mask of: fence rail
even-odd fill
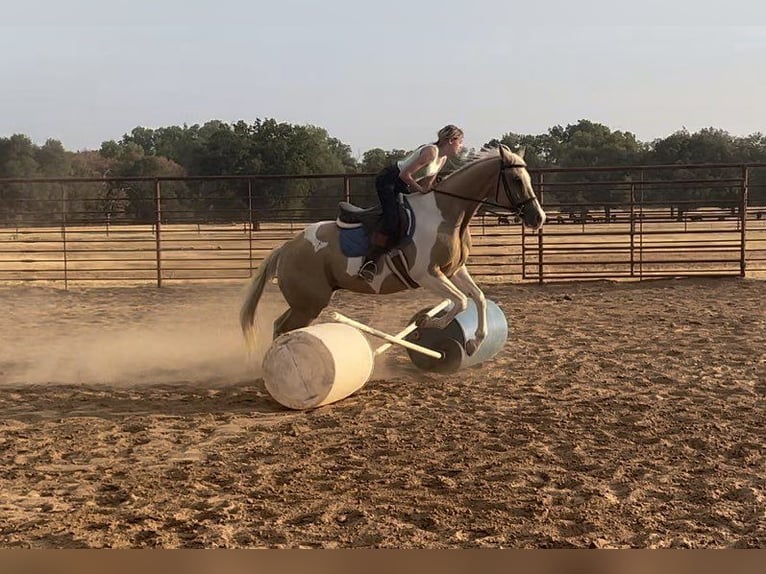
[[[130,178],[0,179],[0,282],[53,282],[66,286],[83,283],[153,283],[158,286],[175,281],[245,280],[270,250],[299,232],[308,221],[334,218],[338,200],[370,206],[375,200],[372,174],[333,174],[302,176],[253,176]],[[532,233],[515,224],[510,213],[480,211],[471,224],[473,247],[468,269],[483,280],[543,282],[594,279],[644,280],[649,278],[706,275],[766,278],[766,164],[720,164],[704,165],[553,169],[531,171],[541,201],[550,219],[541,231]]]

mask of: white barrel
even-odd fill
[[[364,334],[352,326],[340,323],[321,323],[285,333],[277,338],[264,356],[263,365],[263,377],[267,391],[277,402],[291,409],[310,409],[331,403],[344,398],[361,388],[371,376],[374,368],[374,354]]]

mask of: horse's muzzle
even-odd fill
[[[527,227],[536,230],[540,228],[545,224],[547,217],[544,211],[536,204],[528,206],[523,212],[522,215],[523,224]]]

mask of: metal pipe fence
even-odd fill
[[[331,174],[295,176],[239,176],[122,178],[0,179],[0,282],[50,282],[68,287],[74,284],[151,283],[161,286],[169,282],[246,280],[270,250],[298,233],[308,222],[334,218],[341,199],[366,207],[377,202],[372,174]],[[640,280],[663,277],[730,276],[766,278],[766,164],[713,164],[705,165],[652,166],[529,170],[550,222],[539,232],[531,233],[515,223],[511,213],[480,211],[471,224],[473,247],[468,269],[481,280],[543,282],[600,279]]]

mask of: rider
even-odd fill
[[[447,158],[457,155],[462,147],[464,135],[462,130],[456,126],[451,124],[439,129],[436,142],[419,146],[405,158],[383,169],[376,177],[375,184],[383,212],[383,230],[373,233],[366,257],[357,275],[369,283],[377,273],[377,259],[400,240],[399,195],[413,192],[428,193],[436,177],[445,164]]]

